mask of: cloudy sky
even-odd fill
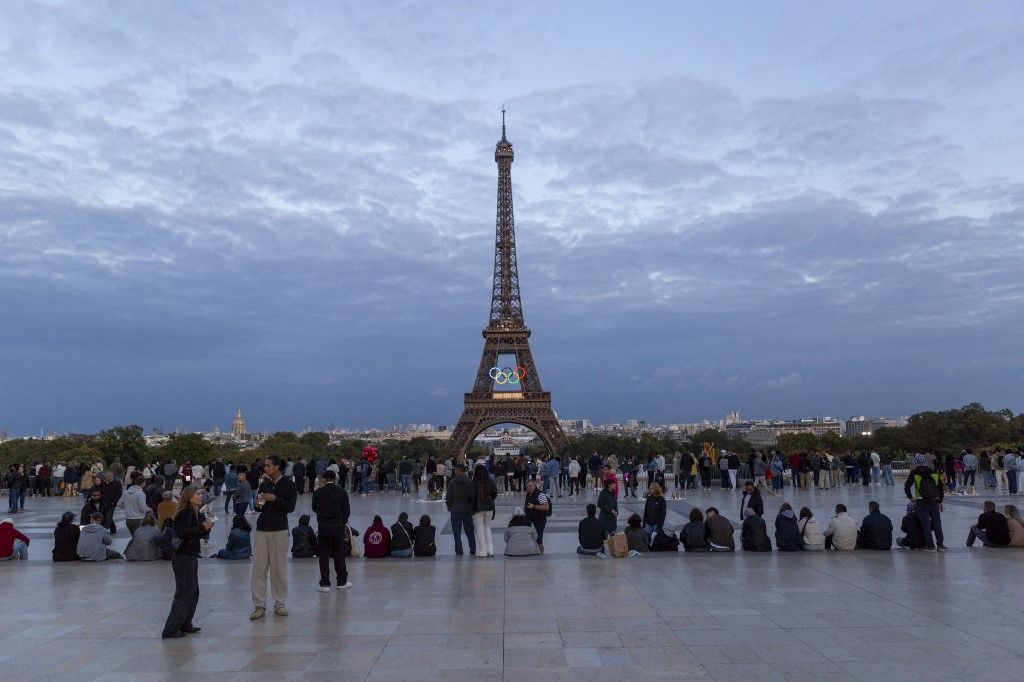
[[[58,3],[11,0],[0,4],[0,422],[13,432],[90,431],[121,423],[188,429],[227,428],[237,407],[257,430],[456,421],[478,362],[489,305],[500,110],[507,105],[524,310],[540,375],[560,417],[664,422],[719,418],[729,409],[764,417],[895,415],[980,401],[990,408],[1024,408],[1024,8],[1018,3],[559,3],[390,3],[118,2]]]

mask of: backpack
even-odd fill
[[[165,477],[171,477],[175,475],[176,471],[174,465],[170,463],[166,463],[163,468],[163,470]]]
[[[940,492],[934,478],[934,474],[920,475],[919,490],[923,501],[930,503],[938,501],[940,497]]]

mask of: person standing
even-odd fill
[[[656,482],[651,485],[646,501],[642,519],[643,529],[648,536],[648,543],[652,540],[656,533],[660,532],[664,525],[667,513],[667,503],[664,497],[661,486]]]
[[[614,478],[604,478],[604,486],[598,496],[597,503],[597,507],[600,512],[599,518],[606,533],[610,535],[616,532],[617,528],[617,523],[618,509],[616,496],[612,489],[615,482]]]
[[[745,518],[744,513],[744,509],[751,508],[758,517],[763,517],[764,513],[764,508],[763,499],[759,490],[752,481],[746,481],[739,514],[740,518]]]
[[[213,493],[215,497],[219,497],[225,482],[227,468],[221,458],[217,457],[210,466],[209,472],[213,482]]]
[[[972,495],[976,493],[976,475],[978,468],[978,459],[969,447],[964,453],[961,460],[963,468],[963,490],[964,494]]]
[[[319,592],[330,592],[330,561],[334,563],[337,589],[346,589],[352,586],[348,579],[345,556],[350,550],[345,531],[350,515],[350,505],[347,493],[344,488],[336,485],[336,476],[333,471],[325,471],[321,487],[314,492],[312,498],[312,510],[316,515],[318,527],[318,550],[320,573]]]
[[[150,511],[146,495],[141,486],[144,479],[141,473],[134,473],[130,485],[116,502],[116,508],[123,510],[126,519],[125,523],[128,529],[130,537],[133,537],[146,515]]]
[[[192,486],[185,489],[180,498],[177,512],[173,521],[175,536],[180,543],[174,551],[171,559],[175,582],[175,590],[170,610],[165,623],[162,634],[163,638],[179,638],[191,633],[198,633],[201,629],[193,624],[193,618],[197,607],[199,595],[198,572],[198,561],[201,545],[201,537],[209,532],[213,526],[211,521],[199,521],[199,511],[203,498],[198,487]]]
[[[536,532],[536,540],[540,553],[544,554],[543,537],[547,519],[551,514],[551,502],[549,497],[543,492],[538,489],[535,482],[531,480],[527,482],[527,492],[525,502],[525,515]]]
[[[476,556],[482,558],[495,556],[491,529],[491,524],[495,516],[495,500],[497,493],[491,479],[484,466],[478,464],[474,470],[475,502],[473,517],[474,533],[477,543],[477,549]]]
[[[287,617],[288,613],[285,603],[287,596],[287,584],[286,561],[289,545],[288,514],[295,510],[297,494],[294,482],[284,476],[284,461],[279,455],[271,455],[264,461],[264,472],[266,476],[258,488],[256,507],[260,514],[257,520],[253,544],[253,558],[251,580],[251,589],[254,609],[250,616],[251,621],[262,618],[266,612],[267,578],[269,572],[275,615]]]
[[[944,494],[939,475],[927,466],[925,456],[919,453],[912,458],[915,466],[909,473],[904,488],[907,498],[915,503],[914,508],[919,518],[924,537],[926,551],[946,551],[943,541],[943,534],[940,515],[943,510]],[[932,536],[933,530],[935,538],[933,543]]]
[[[1007,488],[1010,495],[1016,495],[1018,492],[1018,463],[1016,454],[1007,448],[1001,460],[1007,483]]]
[[[568,468],[568,481],[569,491],[568,495],[571,497],[574,493],[579,496],[580,492],[580,485],[579,476],[581,471],[581,467],[576,457],[574,457],[569,461]]]
[[[870,456],[872,464],[871,469],[871,476],[873,485],[880,485],[881,481],[881,459],[879,454],[875,451],[871,451]]]
[[[476,543],[472,516],[476,502],[474,485],[467,475],[467,469],[464,464],[460,463],[453,466],[450,480],[447,486],[445,501],[450,515],[456,555],[460,556],[464,554],[461,535],[464,529],[467,538],[470,554],[476,554]]]

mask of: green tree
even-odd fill
[[[141,466],[144,461],[147,447],[142,427],[134,425],[119,426],[99,432],[96,438],[96,444],[108,464],[118,458],[124,466],[130,465]]]
[[[186,461],[196,464],[205,465],[210,463],[217,452],[213,445],[200,433],[176,433],[170,435],[167,444],[161,449],[160,454],[161,458],[171,459],[180,464]]]

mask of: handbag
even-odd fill
[[[355,534],[351,527],[346,524],[345,529],[345,535],[350,546],[349,557],[358,558],[362,556],[362,550],[354,538]]]
[[[605,540],[605,553],[609,556],[616,558],[625,558],[628,554],[628,542],[624,533],[614,533]]]

